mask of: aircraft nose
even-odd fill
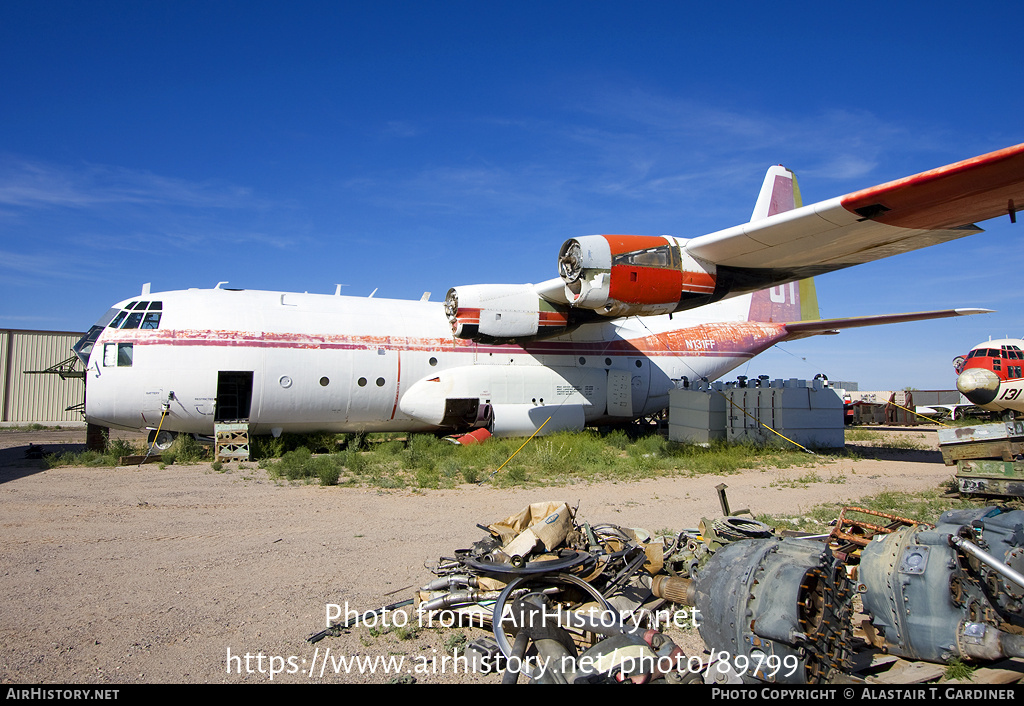
[[[981,368],[972,368],[966,370],[957,377],[957,389],[972,403],[978,405],[987,405],[996,399],[1000,385],[1000,380],[992,371]]]

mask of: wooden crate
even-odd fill
[[[249,460],[249,441],[248,424],[242,423],[215,424],[215,460],[220,461]]]

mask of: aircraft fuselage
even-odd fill
[[[245,419],[252,433],[413,431],[470,428],[475,424],[453,402],[475,400],[491,414],[494,433],[511,435],[534,429],[549,416],[554,420],[545,431],[641,418],[667,407],[669,390],[681,379],[717,378],[779,341],[786,334],[781,324],[746,322],[751,296],[738,297],[689,313],[585,324],[569,334],[524,344],[486,345],[454,338],[441,303],[262,291],[216,289],[150,293],[116,305],[95,335],[87,360],[86,420],[107,427],[213,434],[215,422]]]

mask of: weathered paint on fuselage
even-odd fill
[[[609,414],[607,386],[591,384],[614,377],[629,380],[633,418],[651,414],[667,406],[669,392],[679,379],[717,378],[779,341],[786,334],[781,324],[746,322],[751,296],[738,297],[692,312],[587,324],[567,335],[523,345],[487,345],[454,339],[442,303],[242,290],[215,289],[154,293],[143,298],[162,302],[162,319],[156,329],[104,329],[94,346],[88,363],[86,417],[89,422],[105,426],[134,429],[155,428],[201,434],[213,434],[220,372],[252,372],[252,397],[248,419],[252,433],[326,431],[426,431],[437,427],[402,412],[402,397],[415,383],[455,368],[488,370],[479,394],[490,404],[557,405],[571,397],[574,404],[582,404],[587,423],[622,420],[621,412]],[[118,365],[112,354],[118,344],[131,344],[130,365]],[[556,374],[529,374],[539,366]],[[163,404],[170,406],[162,421]]]

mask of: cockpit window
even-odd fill
[[[132,312],[127,317],[121,328],[124,329],[138,329],[144,315],[142,312]]]
[[[131,367],[133,363],[133,343],[107,343],[104,346],[103,366],[108,367]]]
[[[78,356],[84,366],[88,365],[90,355],[96,341],[104,329],[119,313],[117,308],[110,308],[89,330],[72,348],[73,352]]]
[[[109,323],[109,327],[113,329],[159,329],[162,313],[162,301],[136,301],[130,303],[121,311],[113,310],[116,314]]]
[[[116,307],[109,310],[101,318],[72,348],[84,365],[88,365],[89,358],[95,343],[104,329],[108,327],[112,329],[155,329],[159,328],[162,315],[162,301],[131,301],[121,309]],[[119,353],[121,366],[131,365],[131,355],[130,347],[124,352]],[[105,350],[105,360],[107,354]]]

